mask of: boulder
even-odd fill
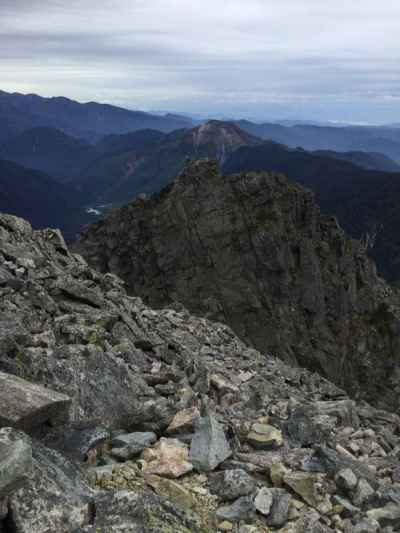
[[[136,533],[143,532],[156,533],[160,532],[171,533],[201,533],[205,531],[202,525],[201,520],[196,514],[182,508],[164,498],[157,495],[150,491],[137,492],[121,490],[119,491],[109,491],[98,494],[95,500],[96,514],[93,528],[83,530],[92,533],[102,532],[113,533]]]
[[[218,495],[223,500],[233,500],[237,498],[251,494],[255,488],[255,483],[252,477],[245,471],[241,469],[236,469],[232,470],[226,470],[213,474],[210,478],[209,485],[211,493]]]
[[[112,446],[111,455],[117,459],[126,461],[138,455],[149,446],[156,442],[157,438],[156,434],[152,432],[134,432],[136,433],[123,434],[119,435],[112,440]]]
[[[192,440],[189,458],[194,467],[199,471],[212,471],[225,460],[231,456],[232,452],[229,444],[225,436],[224,430],[215,418],[211,415],[207,415],[199,420],[197,429]]]
[[[166,433],[173,435],[178,434],[190,433],[193,431],[195,423],[200,416],[200,413],[197,407],[192,407],[180,411],[176,413],[171,423],[167,428]]]
[[[269,526],[276,527],[282,527],[287,521],[289,516],[289,512],[291,499],[291,496],[285,489],[275,488],[271,490],[273,500],[269,515],[267,518],[267,522]]]
[[[270,513],[273,501],[273,492],[268,487],[264,487],[259,490],[257,494],[254,502],[256,510],[267,517]]]
[[[46,423],[53,426],[65,423],[68,420],[71,401],[67,396],[27,381],[16,376],[0,372],[0,427],[11,426],[28,432],[34,430],[40,430]]]
[[[283,445],[283,439],[282,432],[278,429],[270,425],[266,424],[254,423],[250,431],[247,436],[247,442],[253,447],[257,449],[266,450],[274,449],[278,448]]]
[[[27,436],[22,433],[11,428],[2,428],[0,431],[0,502],[25,484],[29,479],[32,469],[32,450],[30,440]]]
[[[337,486],[347,491],[354,490],[357,485],[358,480],[356,476],[353,471],[349,468],[344,468],[338,472],[335,476],[335,481]]]
[[[31,478],[16,492],[9,499],[9,507],[12,519],[16,526],[17,533],[28,533],[71,532],[80,527],[91,523],[93,516],[92,492],[86,485],[80,469],[56,451],[45,447],[36,441],[33,450],[33,472]]]
[[[217,518],[221,520],[226,520],[232,522],[236,522],[240,520],[248,519],[254,512],[254,505],[253,498],[249,496],[243,496],[234,501],[232,504],[218,508],[216,514]]]
[[[187,446],[180,441],[176,439],[161,438],[153,448],[145,450],[143,454],[143,458],[146,462],[146,466],[143,471],[146,476],[150,474],[160,476],[164,476],[168,478],[178,478],[186,474],[192,470],[193,466],[189,460],[189,452]]]

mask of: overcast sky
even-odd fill
[[[83,101],[94,100],[118,104],[132,108],[267,118],[305,118],[327,120],[370,122],[400,121],[400,0],[0,0],[0,88],[7,91],[34,92],[45,96],[62,95]]]

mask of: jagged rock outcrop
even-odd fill
[[[256,172],[223,177],[214,162],[197,162],[188,166],[175,182],[149,200],[140,199],[112,213],[104,220],[90,227],[82,236],[76,247],[97,270],[114,273],[125,280],[131,293],[143,297],[150,305],[158,307],[179,302],[192,312],[228,324],[240,338],[262,351],[270,351],[284,360],[319,372],[346,389],[354,396],[361,394],[378,405],[397,410],[400,387],[400,330],[398,294],[376,275],[375,265],[367,257],[361,243],[347,238],[334,218],[321,215],[311,192],[277,174]]]
[[[128,296],[117,276],[99,274],[68,250],[57,231],[33,231],[27,222],[0,214],[0,367],[3,383],[21,384],[17,377],[36,385],[26,385],[26,391],[48,389],[47,400],[66,396],[72,401],[68,416],[43,418],[41,409],[32,409],[32,398],[19,395],[19,411],[29,413],[28,436],[0,427],[0,533],[120,533],[203,533],[220,531],[267,533],[271,526],[282,533],[394,532],[399,528],[400,482],[400,417],[348,398],[344,391],[315,373],[287,366],[283,361],[244,345],[228,326],[172,309],[152,310],[138,298]],[[13,422],[4,415],[16,397],[3,395],[0,407],[0,421]],[[14,453],[23,442],[26,456]],[[1,472],[11,473],[2,486]],[[27,464],[24,476],[19,465]],[[119,453],[126,445],[129,454]],[[7,454],[1,445],[7,440]],[[14,470],[9,460],[15,458]]]

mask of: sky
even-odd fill
[[[331,120],[340,122],[383,123],[400,122],[400,0],[67,0],[0,0],[0,89],[49,96],[63,95],[81,101],[102,101],[134,109],[155,110],[234,118]]]

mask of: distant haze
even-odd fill
[[[160,109],[181,112],[267,119],[301,119],[372,123],[400,122],[400,73],[399,64],[400,36],[399,32],[400,4],[399,0],[245,0],[26,0],[0,0],[0,88],[7,91],[34,92],[45,96],[64,95],[81,101],[96,100],[143,110]]]

